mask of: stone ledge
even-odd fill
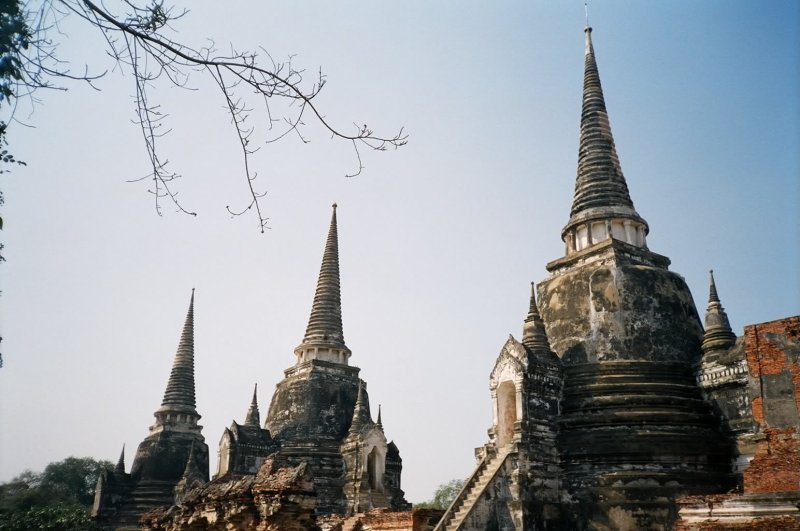
[[[743,529],[756,530],[779,530],[800,529],[800,491],[766,494],[750,494],[740,495],[734,494],[682,497],[677,500],[680,519],[676,528],[680,531],[702,530],[707,531]]]

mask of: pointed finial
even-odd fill
[[[202,477],[203,475],[200,471],[198,465],[197,467],[196,458],[195,442],[193,439],[192,441],[185,468],[181,478],[185,479],[189,479],[193,477]]]
[[[359,379],[358,388],[358,392],[356,402],[354,408],[353,416],[349,432],[354,433],[358,432],[363,426],[371,422],[371,418],[369,408],[368,399],[366,399],[363,384],[364,384],[363,380]]]
[[[122,450],[115,468],[115,472],[121,473],[125,474],[125,444],[123,444]]]
[[[714,278],[713,269],[709,271],[709,304],[713,302],[720,303],[720,300],[717,291]]]
[[[362,406],[363,408],[363,380],[359,379],[358,386],[356,405],[356,407]]]
[[[584,31],[586,35],[586,51],[585,49],[586,54],[593,53],[593,49],[591,39],[591,35],[592,29],[589,24],[588,7],[588,2],[584,2],[585,12],[585,26]]]
[[[251,403],[246,416],[245,425],[259,427],[260,425],[260,414],[257,401],[257,384],[256,382],[254,389],[252,398]]]
[[[194,352],[194,332],[193,309],[195,293],[193,288],[188,310],[171,372],[165,392],[160,411],[176,411],[190,413],[197,415],[195,408]]]
[[[717,290],[713,273],[713,270],[709,270],[709,300],[705,318],[705,327],[702,345],[701,347],[704,354],[716,350],[726,350],[735,344],[736,337],[731,328],[728,317],[721,303]]]
[[[551,349],[546,333],[544,323],[538,310],[535,292],[535,283],[531,282],[531,290],[529,310],[528,314],[524,322],[523,331],[522,343],[531,350],[536,352],[543,351],[550,351]]]
[[[377,421],[376,423],[378,427],[382,430],[383,430],[382,419],[381,404],[379,404],[379,408],[378,412]]]

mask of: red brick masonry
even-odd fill
[[[754,493],[783,492],[800,490],[800,440],[798,436],[797,419],[794,426],[769,426],[765,420],[764,409],[764,396],[759,396],[752,401],[754,418],[759,425],[764,438],[758,442],[754,457],[749,466],[744,472],[744,493]],[[790,360],[786,346],[786,341],[800,342],[800,316],[745,327],[745,349],[750,376],[759,380],[762,376],[774,376],[786,372],[790,373],[793,384],[793,396],[798,411],[800,411],[800,363]]]

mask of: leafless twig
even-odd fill
[[[309,142],[302,132],[305,115],[311,115],[335,139],[347,141],[354,147],[358,166],[348,177],[359,175],[364,168],[359,148],[381,151],[405,145],[408,137],[402,129],[395,135],[386,137],[376,134],[364,124],[348,132],[330,123],[314,101],[327,81],[320,69],[310,84],[304,80],[303,71],[294,67],[292,55],[285,62],[277,61],[262,48],[259,53],[231,49],[226,55],[219,54],[212,41],[204,47],[192,48],[169,37],[171,25],[186,16],[187,11],[177,11],[158,0],[151,0],[147,6],[124,0],[118,4],[124,13],[113,13],[102,0],[44,0],[31,19],[35,44],[25,56],[27,77],[17,90],[17,95],[32,97],[37,88],[62,88],[53,84],[53,79],[79,79],[91,84],[101,75],[73,74],[57,59],[55,36],[60,32],[59,23],[65,15],[75,15],[102,32],[111,57],[132,76],[135,86],[136,122],[140,125],[150,164],[150,173],[138,180],[152,180],[156,211],[161,214],[161,201],[168,198],[181,212],[192,215],[197,213],[184,208],[172,186],[181,175],[168,168],[169,161],[160,154],[158,142],[169,130],[166,121],[168,116],[149,95],[157,80],[164,79],[173,86],[189,88],[190,74],[210,75],[219,90],[240,145],[245,177],[251,201],[242,209],[226,207],[231,215],[238,216],[252,210],[258,218],[259,228],[263,232],[268,222],[259,202],[266,194],[254,185],[258,174],[251,169],[250,156],[258,150],[253,139],[254,126],[247,123],[253,110],[240,95],[244,91],[259,96],[266,118],[265,129],[270,132],[267,145],[295,133],[302,142]],[[283,100],[288,111],[276,117],[272,103]]]

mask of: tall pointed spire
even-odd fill
[[[246,426],[260,427],[260,413],[258,408],[257,397],[257,384],[256,382],[250,406],[247,413],[245,423]]]
[[[115,472],[120,473],[125,473],[125,445],[123,444],[122,450],[119,458],[115,468]]]
[[[379,403],[379,408],[378,412],[376,425],[383,431],[382,418],[381,403],[380,405]]]
[[[522,343],[532,351],[536,352],[541,351],[550,351],[551,349],[546,333],[544,323],[538,310],[535,295],[535,285],[532,281],[529,312],[524,322],[523,329]]]
[[[333,210],[314,299],[309,320],[303,341],[295,350],[299,363],[314,359],[346,364],[351,353],[344,342],[341,311],[341,304],[336,203],[331,206]]]
[[[722,305],[718,295],[714,277],[712,269],[709,273],[709,301],[705,318],[705,330],[701,349],[705,353],[716,350],[724,350],[730,348],[736,342],[736,336],[733,332],[729,323],[728,317]]]
[[[168,411],[197,414],[195,408],[194,349],[194,323],[193,319],[194,289],[193,289],[187,314],[165,393],[160,411]]]
[[[621,167],[610,126],[591,37],[592,28],[587,25],[585,30],[585,65],[577,174],[574,197],[570,219],[561,234],[567,245],[568,254],[612,237],[645,248],[644,237],[649,230],[646,222],[635,211]]]

